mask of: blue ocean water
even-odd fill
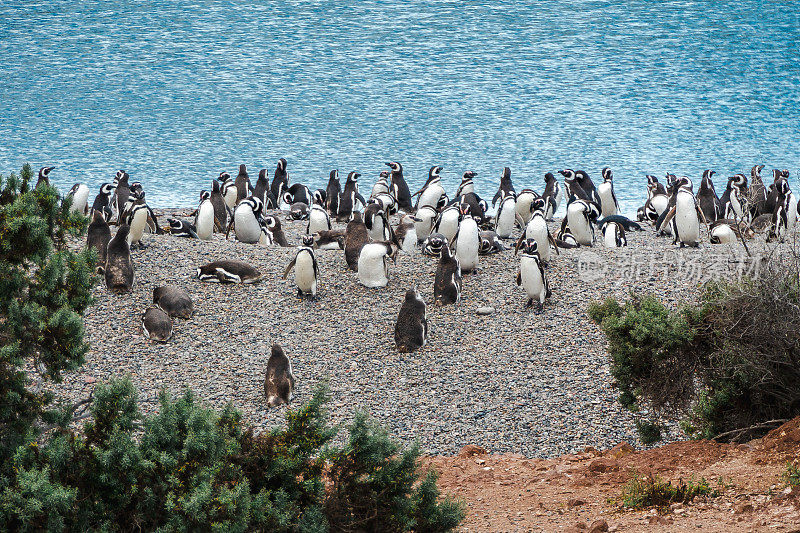
[[[331,168],[360,171],[369,186],[388,160],[402,161],[412,190],[422,183],[431,164],[443,165],[451,193],[466,168],[478,172],[477,192],[492,198],[503,166],[510,166],[516,187],[542,188],[543,173],[566,167],[586,169],[596,180],[603,165],[614,169],[617,194],[625,212],[632,213],[644,197],[644,175],[672,172],[698,179],[705,167],[718,170],[717,190],[721,193],[724,177],[758,164],[790,169],[794,181],[800,169],[800,9],[795,1],[641,1],[557,0],[546,2],[375,1],[305,2],[181,1],[4,0],[0,5],[0,172],[5,174],[25,163],[55,165],[54,182],[65,190],[78,180],[97,186],[122,168],[145,185],[150,205],[162,207],[195,205],[200,191],[220,172],[246,162],[254,179],[261,167],[273,169],[279,156],[289,159],[290,180],[323,187]]]

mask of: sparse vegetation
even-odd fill
[[[662,425],[654,422],[642,420],[636,420],[636,428],[641,440],[643,444],[648,445],[660,441],[662,437]]]
[[[686,503],[701,495],[712,495],[714,491],[703,477],[698,481],[691,480],[687,482],[680,480],[674,485],[670,481],[665,481],[656,475],[646,475],[637,474],[623,487],[622,496],[622,505],[627,508],[637,510],[652,508],[665,509],[674,503]]]
[[[788,485],[792,487],[796,487],[800,486],[800,462],[791,463],[791,462],[787,464],[786,471],[782,474],[782,478],[784,482]]]

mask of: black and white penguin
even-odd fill
[[[77,212],[83,214],[84,216],[88,214],[88,205],[89,187],[82,183],[75,183],[69,191],[66,197],[71,199],[70,210],[72,212]]]
[[[462,174],[462,179],[456,191],[455,196],[457,198],[460,196],[470,193],[474,193],[474,179],[478,175],[473,171],[467,171]]]
[[[545,188],[542,197],[546,201],[545,212],[545,220],[552,220],[555,213],[559,208],[562,196],[561,188],[559,183],[552,172],[545,173]]]
[[[198,238],[194,224],[174,218],[167,218],[170,228],[170,234],[177,237]]]
[[[371,202],[380,204],[384,212],[388,215],[394,214],[398,212],[398,205],[396,201],[392,195],[388,193],[381,193],[377,195],[370,198]]]
[[[394,335],[397,349],[401,353],[408,353],[413,352],[424,346],[427,340],[428,332],[428,328],[425,303],[415,287],[407,291],[396,322]]]
[[[361,250],[369,241],[369,237],[368,230],[361,218],[361,213],[355,211],[352,215],[352,220],[348,223],[345,231],[344,248],[345,259],[349,268],[354,271],[358,271],[358,263]]]
[[[200,196],[200,203],[195,216],[195,220],[194,224],[196,233],[199,239],[204,240],[211,240],[215,225],[215,218],[214,207],[211,201],[211,193],[203,190]]]
[[[394,240],[403,252],[407,254],[413,253],[419,241],[417,232],[416,225],[420,220],[414,215],[405,214],[401,218],[397,227],[393,229],[394,236]]]
[[[422,252],[425,254],[437,257],[441,255],[443,247],[448,247],[448,239],[443,234],[437,233],[431,233],[422,243]]]
[[[272,245],[275,244],[282,247],[288,247],[290,246],[284,234],[280,220],[275,216],[270,215],[263,218],[263,223],[261,227],[261,237],[259,241],[262,244]]]
[[[267,175],[268,170],[264,168],[260,170],[252,195],[255,198],[259,199],[266,208],[272,208],[274,209],[278,207],[271,199],[269,179]]]
[[[229,210],[233,210],[237,204],[238,188],[228,172],[221,172],[217,179],[220,184],[220,191],[225,201],[225,203]]]
[[[185,319],[191,318],[194,313],[194,304],[189,294],[185,289],[170,285],[164,285],[153,288],[153,303],[162,309],[171,317],[177,317]]]
[[[115,235],[108,243],[104,273],[106,285],[109,290],[115,293],[121,294],[130,292],[134,281],[134,268],[131,260],[130,249],[128,242],[128,236],[130,229],[129,225],[124,224],[120,226]]]
[[[144,335],[153,341],[165,343],[173,336],[173,326],[171,318],[164,310],[157,306],[152,306],[145,311],[141,317],[142,328]]]
[[[299,247],[295,256],[283,272],[283,279],[286,279],[291,270],[295,269],[295,283],[298,289],[298,296],[302,298],[305,295],[309,295],[312,300],[316,298],[319,275],[318,263],[313,249],[314,243],[314,238],[310,235],[304,235],[302,238],[302,246]]]
[[[392,232],[387,218],[380,204],[375,202],[369,202],[365,208],[363,214],[364,224],[366,225],[371,240],[376,241],[392,241]]]
[[[390,194],[389,181],[390,175],[389,171],[383,170],[385,171],[381,171],[378,178],[372,187],[370,197],[373,198],[381,194]]]
[[[615,215],[607,217],[600,219],[598,219],[595,223],[598,227],[602,227],[602,225],[609,222],[613,222],[621,225],[625,231],[644,231],[640,224],[634,221],[633,221],[622,215]]]
[[[39,169],[37,182],[35,188],[39,188],[41,186],[50,186],[49,177],[50,174],[55,167],[43,167]]]
[[[360,174],[354,171],[349,173],[345,185],[344,190],[340,197],[337,218],[338,221],[349,221],[355,210],[356,201],[360,202],[362,206],[365,206],[366,202],[359,192],[358,181]]]
[[[331,216],[338,216],[340,198],[341,196],[341,187],[338,170],[331,170],[326,190],[326,202],[325,206]]]
[[[600,201],[601,210],[601,216],[606,217],[618,214],[619,212],[619,205],[613,187],[613,175],[612,170],[608,167],[604,167],[602,170],[602,175],[603,181],[597,189],[597,193]]]
[[[601,204],[601,200],[598,192],[593,182],[587,173],[582,170],[577,170],[575,173],[575,179],[580,186],[586,193],[590,201],[596,205],[599,211]]]
[[[258,243],[262,237],[262,233],[263,205],[260,200],[250,197],[238,203],[235,209],[232,223],[228,229],[228,234],[233,227],[235,233],[236,239],[242,242],[252,244]]]
[[[570,202],[573,197],[588,202],[592,202],[588,194],[583,188],[578,180],[576,171],[569,169],[565,169],[558,172],[564,177],[564,184],[565,186],[567,198]]]
[[[530,307],[535,301],[537,305],[537,309],[536,313],[539,314],[543,311],[543,305],[546,299],[550,297],[551,293],[547,277],[542,263],[539,256],[536,239],[527,239],[522,250],[520,261],[520,268],[517,274],[516,281],[517,285],[521,286],[526,290],[527,298],[526,307]]]
[[[506,249],[502,241],[497,235],[495,231],[485,230],[479,233],[480,240],[479,255],[492,255],[500,252]]]
[[[389,266],[388,261],[390,259],[396,263],[397,251],[390,242],[372,242],[364,245],[359,254],[357,271],[359,283],[369,288],[378,288],[385,287],[388,283]]]
[[[566,217],[571,233],[579,244],[583,246],[592,246],[594,239],[594,228],[592,223],[599,215],[596,204],[587,200],[577,199],[567,204],[567,215]]]
[[[199,280],[209,282],[252,284],[261,281],[263,277],[259,271],[250,265],[242,261],[236,260],[221,260],[203,265],[196,270],[196,276]]]
[[[500,203],[494,219],[495,223],[495,231],[498,237],[505,239],[511,237],[518,217],[516,209],[516,197],[514,193],[510,191],[507,195],[500,199]]]
[[[709,228],[710,244],[730,244],[742,238],[751,239],[755,236],[754,228],[744,222],[728,219],[719,219],[710,224]],[[762,215],[753,220],[753,227],[757,224],[759,218],[765,215]],[[766,216],[771,224],[771,215],[766,215]]]
[[[764,213],[764,209],[767,198],[767,190],[763,182],[761,175],[764,165],[757,165],[752,167],[751,171],[750,190],[749,196],[751,200],[750,205],[752,219]],[[698,201],[699,199],[699,191],[698,193]]]
[[[442,166],[434,166],[429,169],[428,179],[422,188],[411,197],[419,197],[416,204],[416,210],[426,206],[436,208],[441,198],[445,193],[444,189],[441,184],[441,176]]]
[[[461,266],[462,272],[467,273],[474,272],[477,268],[479,256],[480,242],[480,232],[477,222],[466,210],[462,210],[462,217],[455,240],[455,252]]]
[[[330,216],[325,208],[319,202],[314,202],[309,213],[308,222],[306,229],[306,233],[310,235],[322,231],[327,231],[331,230],[331,223]]]
[[[517,251],[524,245],[524,241],[528,239],[534,239],[537,243],[539,256],[545,266],[550,262],[551,252],[550,245],[553,240],[545,219],[545,211],[547,203],[544,198],[539,198],[535,199],[531,204],[531,209],[532,213],[523,233],[518,242],[516,248]]]
[[[287,160],[284,158],[280,158],[277,163],[270,189],[270,193],[277,203],[282,200],[284,192],[288,191],[289,185],[289,179],[287,169]],[[276,204],[276,208],[280,208],[280,206]]]
[[[555,236],[554,241],[557,248],[562,248],[567,249],[580,247],[580,245],[572,234],[568,224],[568,219],[564,217],[561,225]],[[521,248],[524,242],[518,244],[517,249]]]
[[[660,183],[657,177],[653,175],[646,175],[647,183],[648,197],[651,198],[655,195],[659,194],[664,195],[668,195],[664,184]]]
[[[100,187],[98,194],[96,196],[92,205],[92,211],[97,211],[103,214],[104,217],[107,222],[111,220],[112,214],[112,206],[113,198],[115,198],[115,191],[114,186],[110,183],[103,183]]]
[[[128,242],[130,246],[135,246],[139,248],[144,248],[142,241],[143,234],[148,225],[149,213],[149,209],[143,198],[132,194],[123,211],[123,223],[129,226]]]
[[[295,203],[304,203],[307,205],[311,205],[313,198],[310,189],[306,186],[300,183],[294,183],[284,192],[284,200],[287,204],[291,205]]]
[[[302,202],[295,202],[290,205],[289,212],[289,218],[292,220],[307,220],[310,215],[310,207],[306,204]]]
[[[440,252],[440,259],[437,266],[434,283],[434,301],[435,305],[440,306],[459,303],[461,294],[462,282],[462,275],[460,265],[457,257],[453,256],[447,246],[442,246]]]
[[[384,163],[389,167],[391,171],[389,184],[390,188],[390,194],[397,200],[398,209],[409,213],[413,213],[413,206],[411,202],[411,196],[409,188],[404,178],[402,165],[398,162],[388,162]]]
[[[681,248],[686,245],[693,247],[698,247],[700,238],[700,219],[704,220],[704,216],[697,203],[692,190],[692,181],[685,177],[681,177],[676,181],[677,189],[675,205],[667,215],[665,223],[671,222],[674,236],[673,243],[680,243]]]
[[[776,208],[782,201],[782,194],[781,192],[783,188],[781,182],[786,180],[783,176],[782,170],[777,169],[773,169],[773,183],[768,187],[767,194],[767,198],[764,205],[764,214],[773,214]]]
[[[327,192],[323,189],[318,189],[313,192],[312,197],[312,204],[317,203],[322,206],[326,205]]]
[[[212,189],[210,198],[214,213],[214,226],[216,231],[221,233],[226,231],[228,222],[228,208],[226,204],[225,199],[222,193],[222,189],[219,181],[215,180],[212,180]]]
[[[492,207],[496,206],[496,201],[505,199],[507,196],[512,195],[516,197],[515,189],[514,189],[511,178],[511,171],[509,167],[504,167],[501,173],[499,188],[492,200]]]
[[[458,232],[458,230],[462,215],[459,205],[453,204],[444,209],[440,214],[433,227],[431,232],[443,234],[449,242],[452,242]]]
[[[429,236],[438,216],[438,212],[434,207],[426,206],[417,210],[415,214],[415,228],[418,242],[420,242]]]
[[[108,244],[111,238],[110,228],[102,212],[97,210],[92,210],[92,220],[88,226],[87,233],[87,247],[92,248],[96,251],[97,257],[97,264],[100,270],[104,270],[106,262],[106,256]]]
[[[345,236],[345,230],[337,229],[335,230],[323,230],[314,233],[314,247],[318,249],[329,250],[344,250]]]
[[[704,171],[700,187],[696,196],[697,202],[705,217],[709,223],[721,218],[721,206],[720,201],[717,195],[711,178],[715,172],[711,168]]]
[[[114,206],[117,216],[117,223],[120,224],[124,223],[123,218],[122,218],[125,205],[128,202],[131,192],[129,184],[129,176],[124,170],[119,170],[115,178],[115,197]]]
[[[283,404],[288,405],[293,398],[293,393],[295,385],[295,381],[291,363],[281,347],[277,344],[273,344],[271,354],[267,364],[264,383],[264,388],[267,404],[269,408],[274,408]]]
[[[458,197],[458,204],[461,210],[470,214],[480,226],[487,222],[486,213],[488,206],[487,202],[479,197],[475,192],[468,192]]]
[[[520,221],[520,225],[524,227],[529,222],[531,215],[531,205],[534,200],[540,196],[532,189],[525,188],[519,193],[516,198],[515,208],[517,217],[515,218]]]
[[[625,235],[625,228],[620,224],[613,221],[607,221],[599,227],[603,235],[603,242],[606,247],[611,248],[617,248],[627,246],[627,241]]]
[[[240,164],[238,173],[234,183],[235,183],[237,193],[236,200],[236,205],[248,198],[251,194],[252,187],[247,169],[245,164]]]
[[[727,187],[720,201],[721,212],[725,218],[729,218],[742,219],[749,210],[747,204],[747,184],[746,177],[742,174],[736,174],[728,179]]]

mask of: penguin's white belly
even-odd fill
[[[536,239],[538,251],[542,261],[548,262],[550,258],[550,243],[548,237],[548,230],[545,220],[540,216],[533,216],[526,227],[526,239]]]
[[[666,209],[670,200],[664,195],[657,195],[652,198],[651,203],[652,207],[654,208],[656,213],[660,216]]]
[[[501,205],[500,215],[497,220],[495,231],[498,237],[503,239],[511,237],[514,227],[516,216],[516,202],[512,197],[504,201]]]
[[[736,236],[734,232],[731,227],[726,224],[720,224],[711,230],[711,237],[720,244],[725,244],[732,243],[736,240]]]
[[[787,233],[793,232],[797,223],[798,211],[797,212],[798,202],[797,197],[792,193],[790,193],[788,201],[787,212]]]
[[[408,254],[411,254],[415,251],[418,240],[416,229],[413,227],[408,228],[401,247],[402,251]]]
[[[517,213],[522,218],[523,223],[527,224],[530,219],[532,215],[530,207],[532,202],[534,198],[530,193],[521,194],[517,199],[515,207]]]
[[[374,184],[372,189],[371,192],[371,196],[372,198],[376,197],[381,194],[388,193],[388,186],[384,185],[384,184],[379,182],[379,183]]]
[[[613,248],[617,247],[616,235],[616,231],[612,224],[608,224],[605,229],[603,242],[606,247]]]
[[[585,216],[580,206],[573,203],[568,208],[567,216],[568,220],[568,224],[571,231],[577,242],[581,245],[591,246],[593,241],[593,234],[589,222]]]
[[[474,220],[468,219],[463,222],[456,241],[456,256],[461,266],[462,272],[472,272],[477,266],[478,260],[479,240],[477,225]]]
[[[129,244],[135,244],[140,242],[146,225],[148,212],[146,208],[142,208],[135,212],[130,224],[130,230],[128,238]]]
[[[214,225],[214,212],[212,204],[208,199],[202,202],[199,208],[196,223],[196,232],[199,238],[203,240],[210,240],[212,237]]]
[[[728,218],[732,218],[741,219],[742,215],[742,206],[738,194],[732,192],[730,196],[730,210],[733,216],[729,213]]]
[[[371,240],[376,241],[383,241],[387,240],[386,235],[385,226],[382,218],[376,217],[373,221],[372,227],[369,231],[369,235]]]
[[[308,233],[311,234],[321,231],[326,231],[329,229],[328,224],[328,219],[325,214],[316,209],[312,209],[309,219]]]
[[[436,208],[440,198],[444,193],[444,189],[439,185],[432,185],[427,188],[421,195],[418,204],[418,208],[421,208],[425,206]]]
[[[251,244],[258,243],[262,237],[262,233],[261,228],[258,222],[249,206],[244,205],[236,209],[234,216],[236,239],[242,242]]]
[[[458,231],[459,224],[458,219],[458,213],[453,210],[445,212],[439,225],[439,231],[450,243]]]
[[[612,192],[613,191],[612,186],[607,183],[602,183],[598,188],[598,192],[601,202],[601,216],[604,217],[615,215],[617,214],[617,209],[614,200]]]
[[[543,279],[537,262],[532,258],[522,256],[520,263],[520,270],[521,284],[529,298],[544,304],[546,296],[546,292]]]
[[[229,209],[234,209],[236,203],[237,195],[237,191],[236,187],[231,186],[226,189],[224,196],[225,203]]]
[[[676,202],[676,209],[675,216],[676,220],[677,236],[680,241],[685,244],[692,244],[699,241],[699,220],[695,206],[694,199],[690,193],[680,192],[677,197]]]
[[[388,283],[387,269],[385,261],[386,251],[385,246],[373,243],[364,246],[361,251],[358,262],[358,274],[359,282],[366,287],[375,288],[385,287]]]
[[[415,232],[417,236],[418,240],[427,238],[430,234],[432,229],[433,221],[433,216],[422,216],[420,222],[414,222]],[[419,211],[416,217],[420,218]]]
[[[295,279],[297,287],[304,293],[314,296],[316,295],[317,283],[313,265],[313,260],[309,253],[303,253],[301,252],[296,259],[295,268]]]
[[[86,185],[80,185],[77,190],[74,194],[72,198],[72,204],[70,208],[72,212],[77,212],[84,213],[86,212],[89,190]]]

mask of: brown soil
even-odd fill
[[[711,441],[683,441],[648,450],[636,451],[625,442],[603,452],[588,447],[583,453],[546,460],[525,458],[518,455],[492,455],[477,446],[467,446],[455,457],[429,457],[426,461],[441,473],[439,485],[443,491],[463,501],[469,507],[462,531],[700,531],[728,532],[733,531],[800,531],[800,486],[790,490],[781,478],[788,462],[800,458],[800,417],[772,431],[765,437],[742,445],[724,444]],[[634,473],[656,474],[665,480],[673,481],[705,478],[718,493],[714,496],[701,496],[686,504],[673,504],[670,509],[626,510],[621,505],[621,489]]]

